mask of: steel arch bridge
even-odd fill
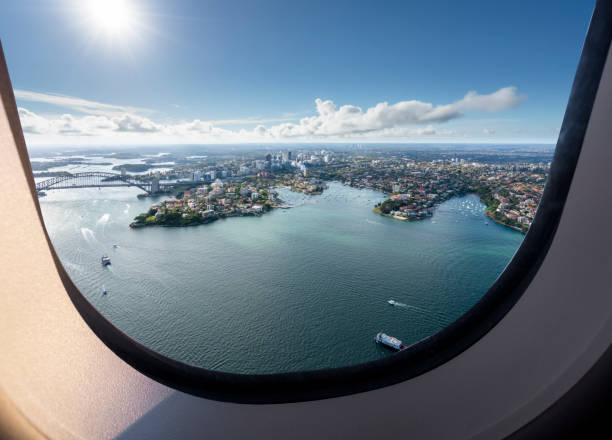
[[[108,187],[135,186],[150,194],[151,194],[151,182],[141,182],[134,179],[130,176],[123,176],[120,174],[104,172],[83,172],[79,173],[68,174],[55,177],[36,183],[36,191],[39,192],[57,189],[69,189],[99,187]]]

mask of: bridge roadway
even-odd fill
[[[85,172],[81,173],[77,173],[61,175],[36,183],[36,188],[37,192],[60,189],[92,188],[133,186],[137,187],[150,194],[153,186],[151,181],[140,181],[129,175],[123,175],[115,173],[101,172]],[[159,188],[167,188],[175,185],[175,183],[163,183],[159,182]],[[188,184],[192,182],[184,182]]]

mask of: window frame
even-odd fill
[[[162,355],[130,338],[99,312],[81,293],[64,269],[46,230],[37,197],[30,162],[20,126],[12,125],[13,133],[21,133],[21,139],[16,139],[23,169],[28,178],[31,192],[57,271],[68,294],[77,311],[100,340],[118,356],[141,373],[165,385],[196,396],[228,402],[265,404],[309,401],[359,393],[399,383],[416,377],[444,364],[473,345],[499,323],[519,299],[538,271],[549,250],[561,218],[577,164],[612,37],[612,2],[598,1],[594,12],[576,73],[545,189],[532,225],[515,255],[502,273],[483,297],[458,319],[437,333],[392,356],[356,365],[328,369],[261,375],[227,373],[189,365]],[[3,94],[5,108],[17,110],[14,95]],[[5,64],[4,55],[0,51],[0,62]]]

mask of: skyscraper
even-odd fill
[[[160,187],[159,182],[160,184],[160,179],[158,175],[155,175],[152,180],[151,187],[151,192],[154,194],[159,192],[160,191]]]

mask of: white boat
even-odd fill
[[[402,343],[402,341],[394,337],[387,335],[384,333],[378,333],[375,338],[375,341],[395,350],[401,351],[406,348]]]
[[[389,304],[393,306],[399,306],[400,304],[400,303],[392,299],[391,299],[387,301],[388,303]]]

